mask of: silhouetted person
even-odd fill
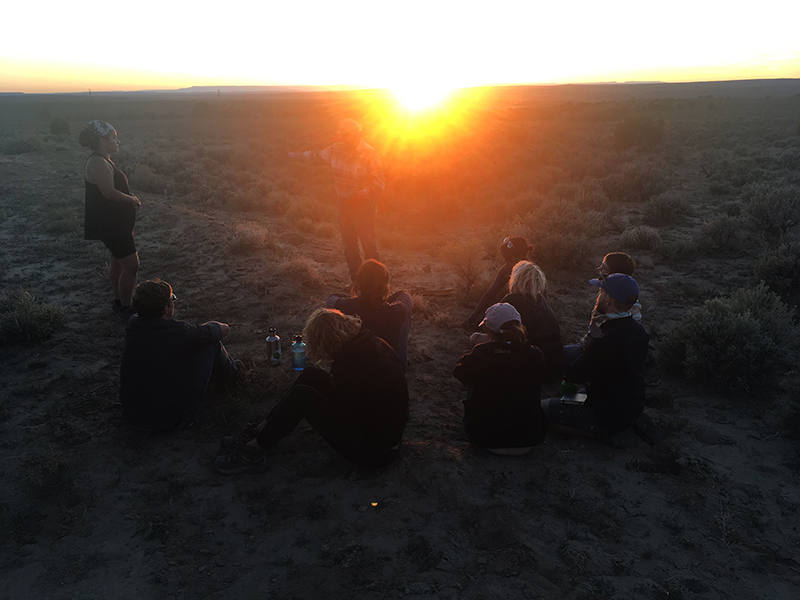
[[[79,134],[79,144],[94,151],[86,163],[84,171],[85,185],[85,240],[102,240],[111,253],[109,264],[109,279],[114,296],[114,309],[124,320],[132,314],[132,297],[138,276],[139,260],[134,241],[134,227],[137,211],[142,202],[130,192],[127,177],[110,159],[111,155],[119,150],[119,143],[115,129],[105,121],[93,120]]]
[[[289,152],[289,157],[310,162],[329,164],[332,168],[335,187],[338,199],[338,215],[345,256],[351,277],[353,280],[362,262],[359,241],[363,250],[364,259],[381,260],[377,247],[374,221],[376,209],[375,202],[385,189],[385,181],[380,158],[375,149],[362,140],[361,126],[354,120],[349,118],[341,120],[337,134],[339,141],[321,151]]]
[[[413,303],[411,295],[401,289],[389,295],[389,274],[384,264],[378,261],[371,259],[364,262],[356,273],[352,291],[354,295],[334,294],[327,298],[325,306],[339,310],[345,314],[358,316],[362,319],[361,329],[370,329],[379,337],[386,341],[399,355],[405,368],[408,364],[407,353],[408,341]]]
[[[224,381],[233,379],[243,363],[231,359],[220,340],[230,332],[227,324],[215,321],[195,325],[173,319],[176,298],[169,283],[158,280],[148,280],[138,285],[132,299],[137,312],[127,321],[125,347],[121,363],[120,394],[124,421],[133,427],[153,431],[167,430],[183,422],[192,422],[199,411],[212,375]]]
[[[220,473],[233,474],[264,466],[267,451],[291,432],[304,419],[341,455],[356,466],[375,469],[387,465],[396,458],[408,416],[408,391],[403,366],[396,352],[370,330],[362,329],[360,317],[343,314],[337,310],[319,308],[309,317],[303,332],[308,359],[315,364],[330,364],[330,372],[314,366],[306,367],[284,397],[278,402],[264,421],[257,426],[247,428],[239,438],[225,438],[221,443],[223,454],[216,458],[215,467]]]
[[[462,327],[472,331],[483,318],[487,308],[499,300],[508,291],[508,285],[513,267],[520,261],[528,258],[533,249],[526,238],[518,236],[504,238],[499,250],[504,262],[491,285],[484,293],[470,316],[462,323]]]
[[[643,411],[645,396],[644,371],[649,338],[643,327],[631,317],[630,309],[638,298],[639,286],[632,277],[622,274],[616,274],[600,279],[592,279],[589,283],[600,288],[594,311],[593,323],[597,328],[597,334],[590,336],[585,348],[576,361],[566,366],[565,380],[585,385],[587,397],[583,404],[566,404],[561,397],[543,400],[542,406],[547,416],[549,429],[563,433],[585,435],[609,442],[618,447],[628,447],[635,442],[633,428]]]

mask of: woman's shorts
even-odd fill
[[[102,240],[105,245],[110,251],[113,257],[117,259],[121,259],[136,253],[136,248],[132,229],[129,233],[103,236]]]

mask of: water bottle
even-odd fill
[[[302,335],[296,335],[292,344],[292,370],[301,371],[306,367],[306,355],[305,353],[306,345],[302,340]]]
[[[267,350],[270,360],[272,366],[276,366],[280,364],[281,360],[281,355],[280,338],[277,334],[277,329],[274,327],[270,327],[268,331],[269,335],[266,339],[267,346]]]

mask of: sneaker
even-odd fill
[[[642,412],[633,427],[635,433],[651,446],[663,440],[666,434],[663,429],[658,426],[645,412]]]
[[[226,455],[215,457],[214,466],[218,472],[224,474],[234,474],[246,471],[253,471],[251,472],[263,471],[266,465],[266,452],[262,450],[257,449],[245,444],[238,447],[237,450]]]
[[[136,313],[136,309],[132,306],[128,306],[130,307],[120,308],[118,315],[119,318],[122,323],[126,323],[131,316]]]
[[[245,445],[257,437],[257,432],[256,430],[257,424],[253,423],[248,423],[242,431],[235,435],[223,437],[220,441],[220,454],[227,454],[238,451],[241,446]]]

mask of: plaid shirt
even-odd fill
[[[362,140],[353,152],[345,149],[344,143],[338,142],[323,150],[298,153],[289,152],[289,157],[309,162],[323,162],[331,165],[333,170],[334,184],[338,196],[343,199],[349,198],[370,199],[374,200],[385,188],[385,180],[379,155],[372,147]]]

